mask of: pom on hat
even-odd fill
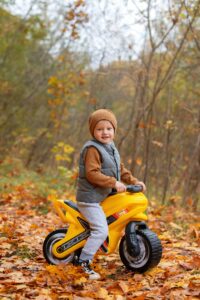
[[[94,131],[95,127],[99,121],[104,120],[105,120],[109,121],[112,125],[115,131],[116,131],[117,127],[117,121],[115,116],[112,111],[105,109],[100,109],[95,111],[90,115],[89,120],[89,129],[92,136],[93,136]]]

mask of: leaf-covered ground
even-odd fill
[[[102,275],[102,279],[98,281],[88,281],[79,268],[71,265],[50,266],[45,261],[42,254],[42,246],[44,238],[50,231],[64,226],[52,210],[47,199],[33,196],[31,192],[23,186],[17,186],[11,194],[6,193],[1,195],[0,202],[0,300],[13,299],[34,299],[41,300],[58,299],[81,300],[98,299],[121,300],[126,299],[135,300],[152,299],[187,300],[199,299],[200,293],[200,263],[199,216],[189,211],[180,208],[175,200],[169,207],[156,207],[156,203],[151,203],[151,209],[149,209],[149,227],[159,235],[163,245],[163,258],[157,267],[143,274],[134,274],[124,268],[117,252],[109,256],[97,256],[93,265]]]

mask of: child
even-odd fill
[[[128,184],[137,184],[142,185],[144,191],[145,189],[145,184],[134,177],[131,174],[120,162],[120,156],[113,142],[117,126],[117,121],[114,114],[110,110],[104,109],[99,109],[92,113],[89,118],[89,129],[93,139],[85,143],[80,153],[79,174],[77,192],[77,204],[80,211],[89,223],[91,232],[78,260],[77,264],[81,266],[84,272],[89,275],[89,279],[99,279],[100,275],[91,268],[90,264],[95,254],[108,236],[108,227],[105,215],[100,204],[111,192],[113,188],[117,190],[117,192],[126,192],[126,186],[120,181],[122,181]]]

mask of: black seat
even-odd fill
[[[64,200],[64,203],[72,208],[77,211],[80,212],[78,208],[76,203],[70,200]]]

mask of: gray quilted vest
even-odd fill
[[[115,143],[107,144],[102,144],[95,140],[90,141],[86,142],[82,149],[80,154],[79,169],[79,174],[76,198],[78,202],[93,203],[98,203],[105,199],[111,192],[113,188],[104,188],[92,185],[86,178],[85,171],[84,156],[87,148],[93,146],[98,150],[101,156],[101,162],[102,160],[101,168],[101,172],[106,175],[114,177],[118,180],[120,180],[120,157],[118,152],[114,144]]]

